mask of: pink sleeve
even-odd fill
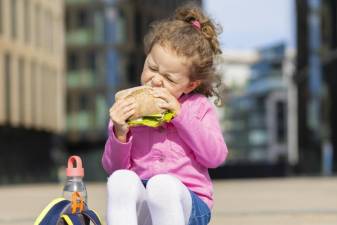
[[[193,151],[196,157],[197,161],[207,168],[215,168],[222,164],[226,158],[228,153],[227,147],[224,141],[218,118],[214,107],[205,99],[197,99],[190,104],[182,105],[181,112],[178,116],[173,119],[172,122],[175,126],[179,135]]]
[[[130,167],[130,154],[132,143],[132,137],[128,138],[128,141],[125,143],[120,142],[116,137],[113,130],[113,126],[110,120],[108,131],[109,131],[109,135],[105,145],[105,148],[102,159],[102,165],[105,170],[109,175],[112,174],[115,170],[122,169],[126,169]]]

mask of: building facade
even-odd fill
[[[222,80],[227,90],[225,96],[225,100],[231,101],[238,96],[244,95],[245,90],[248,84],[249,78],[252,72],[251,69],[252,64],[256,63],[259,59],[259,55],[257,51],[223,51],[221,58],[221,63],[218,67],[219,72],[222,76]],[[227,107],[227,102],[225,102],[225,106],[217,108],[221,123],[222,128],[226,142],[231,142],[233,137],[230,131],[234,129],[240,124],[232,120],[231,115],[233,114],[233,110],[231,107]],[[230,158],[226,161],[234,160],[238,159],[239,151],[233,150],[229,156]]]
[[[250,66],[251,73],[244,92],[240,95],[235,96],[228,102],[229,114],[228,112],[229,119],[233,124],[228,131],[230,138],[228,142],[237,156],[234,160],[252,162],[277,162],[281,158],[285,158],[287,152],[286,149],[286,136],[287,132],[286,123],[287,118],[286,113],[286,106],[287,100],[286,89],[286,85],[283,79],[283,63],[285,56],[285,46],[282,44],[276,44],[275,46],[267,47],[258,51],[259,55],[259,59]]]
[[[337,82],[337,59],[336,55],[337,47],[337,1],[329,0],[312,1],[306,0],[296,0],[297,22],[297,42],[298,56],[296,62],[295,80],[298,91],[298,124],[299,138],[298,142],[299,150],[299,158],[298,171],[309,173],[321,173],[330,174],[337,171],[337,121],[336,117],[337,113],[337,93],[335,89]]]
[[[50,152],[53,144],[54,137],[63,134],[65,122],[64,111],[64,98],[65,94],[64,81],[64,54],[63,1],[59,0],[55,1],[31,0],[22,1],[18,0],[0,0],[0,123],[0,149],[1,155],[0,162],[0,177],[5,182],[17,179],[27,179],[35,174],[38,180],[39,174],[46,174],[40,177],[50,176],[51,171],[50,162],[52,161]],[[38,163],[41,159],[41,164]]]
[[[287,91],[287,83],[284,76],[284,67],[286,56],[286,49],[284,43],[277,43],[257,50],[256,54],[245,66],[249,66],[249,73],[243,86],[239,88],[234,84],[225,105],[224,122],[224,134],[227,144],[231,150],[231,154],[224,166],[212,172],[214,177],[249,177],[272,176],[283,176],[287,174],[288,141],[287,139],[288,129],[287,125],[288,115],[287,104],[288,100]]]

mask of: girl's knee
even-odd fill
[[[109,176],[107,184],[108,188],[107,187],[108,191],[110,197],[114,196],[116,197],[121,196],[125,197],[130,196],[136,197],[139,193],[139,183],[141,183],[140,179],[136,173],[132,171],[128,170],[118,170]]]
[[[114,172],[109,176],[108,181],[108,185],[112,184],[113,185],[117,184],[115,183],[127,182],[131,182],[139,179],[138,175],[134,172],[130,170],[121,169],[123,170],[118,170]]]
[[[179,198],[180,189],[182,184],[180,180],[175,177],[172,176],[167,174],[161,174],[153,177],[148,181],[146,189],[149,202],[150,201],[157,201],[155,202],[161,201],[174,200],[174,199],[178,200]]]

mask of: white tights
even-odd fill
[[[108,225],[178,225],[185,225],[188,223],[192,207],[192,200],[189,191],[186,186],[181,183],[177,178],[166,174],[156,175],[149,180],[145,189],[138,175],[132,171],[128,170],[117,170],[108,178],[108,198],[107,221]]]

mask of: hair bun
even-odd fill
[[[200,8],[196,5],[192,3],[190,3],[176,9],[175,13],[175,17],[173,17],[177,20],[180,20],[190,23],[195,20],[201,21],[205,21],[205,19],[207,19]]]
[[[174,19],[179,20],[181,20],[190,24],[192,24],[192,21],[197,20],[200,24],[200,30],[202,34],[209,42],[213,51],[217,54],[221,53],[220,46],[218,39],[218,35],[221,31],[221,30],[220,26],[214,24],[214,22],[207,16],[204,13],[200,7],[193,3],[189,3],[179,8],[175,11],[175,14]]]

